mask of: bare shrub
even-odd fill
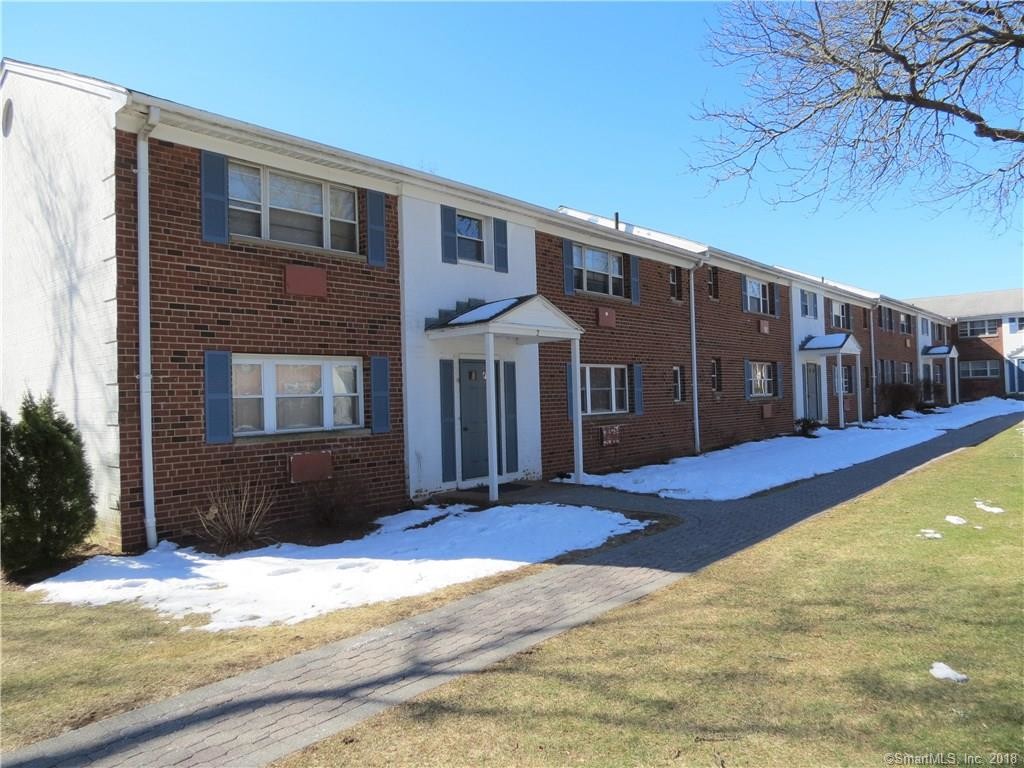
[[[267,540],[265,533],[265,519],[274,502],[274,494],[262,480],[254,480],[246,478],[235,483],[223,482],[212,487],[208,493],[209,505],[206,510],[199,510],[198,516],[207,537],[221,551],[240,549]]]
[[[363,485],[359,478],[343,474],[339,474],[332,478],[309,483],[304,488],[308,512],[312,522],[323,528],[358,527],[370,520],[373,516],[367,509],[365,503],[366,493]]]

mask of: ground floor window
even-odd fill
[[[721,392],[723,386],[721,370],[721,358],[711,358],[711,390],[714,392]]]
[[[673,395],[675,403],[685,401],[686,397],[685,378],[685,366],[680,365],[673,368]]]
[[[853,367],[850,365],[842,365],[842,388],[843,394],[853,394]]]
[[[769,362],[750,362],[750,392],[752,397],[771,397],[777,395],[777,385],[776,364]]]
[[[978,361],[960,361],[960,378],[998,378],[1000,374],[1000,361],[992,360],[982,360]]]
[[[363,421],[361,359],[341,358],[234,355],[232,359],[232,386],[233,430],[236,435],[245,435],[360,427]]]
[[[581,365],[581,392],[582,414],[586,415],[606,413],[624,413],[628,411],[627,378],[627,366],[609,365]]]
[[[913,384],[913,368],[911,363],[907,362],[901,362],[901,381],[905,384]]]
[[[943,367],[938,365],[933,367],[933,381],[936,383],[942,383],[944,374]]]

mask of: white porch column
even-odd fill
[[[845,428],[845,410],[843,386],[842,363],[842,358],[841,354],[836,354],[836,359],[834,380],[837,397],[838,407],[839,429]]]
[[[582,428],[581,399],[580,356],[580,342],[578,337],[571,340],[571,368],[573,380],[573,384],[571,397],[572,401],[573,428],[574,466],[574,482],[582,485],[583,473],[583,451]]]
[[[498,500],[497,447],[496,437],[497,433],[496,398],[494,375],[494,335],[491,331],[484,334],[485,348],[485,391],[486,395],[487,443],[489,490],[489,500],[493,502]]]
[[[863,415],[863,404],[862,400],[863,384],[861,380],[861,357],[859,353],[855,355],[856,365],[856,374],[854,378],[856,382],[857,414],[858,422],[862,424],[864,420]]]

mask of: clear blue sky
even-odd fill
[[[708,129],[690,118],[702,96],[728,101],[742,98],[739,73],[711,67],[701,49],[716,18],[714,4],[270,4],[3,4],[2,55],[100,78],[158,96],[462,181],[549,207],[566,204],[690,237],[759,260],[820,274],[899,297],[1003,288],[1022,284],[1021,227],[1002,232],[962,208],[940,213],[912,204],[908,190],[895,190],[870,211],[827,203],[815,212],[809,204],[770,208],[753,192],[744,202],[739,186],[709,193],[707,180],[687,173],[687,153],[696,153],[695,136]]]

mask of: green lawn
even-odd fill
[[[971,753],[989,765],[990,753],[1024,752],[1024,643],[1022,433],[1016,427],[979,446],[947,457],[715,565],[656,594],[512,658],[481,674],[464,677],[281,762],[281,768],[314,766],[667,765],[729,766],[884,765],[886,753]],[[928,668],[939,660],[970,676],[963,685],[932,679]],[[1002,516],[975,509],[976,496],[1006,509]],[[922,527],[941,531],[941,541],[916,538]],[[943,521],[946,514],[965,516],[970,524],[958,527]]]
[[[482,590],[552,567],[552,563],[535,565],[438,590],[430,594],[339,611],[293,625],[221,632],[181,631],[185,627],[206,621],[199,616],[183,621],[162,619],[153,611],[129,603],[95,607],[41,602],[41,595],[4,582],[0,596],[0,672],[0,744],[5,752],[87,723],[186,691],[324,644],[388,624]],[[602,546],[611,546],[676,525],[678,520],[660,517],[644,531],[620,536]],[[551,563],[571,562],[596,550],[588,550],[563,554]]]

